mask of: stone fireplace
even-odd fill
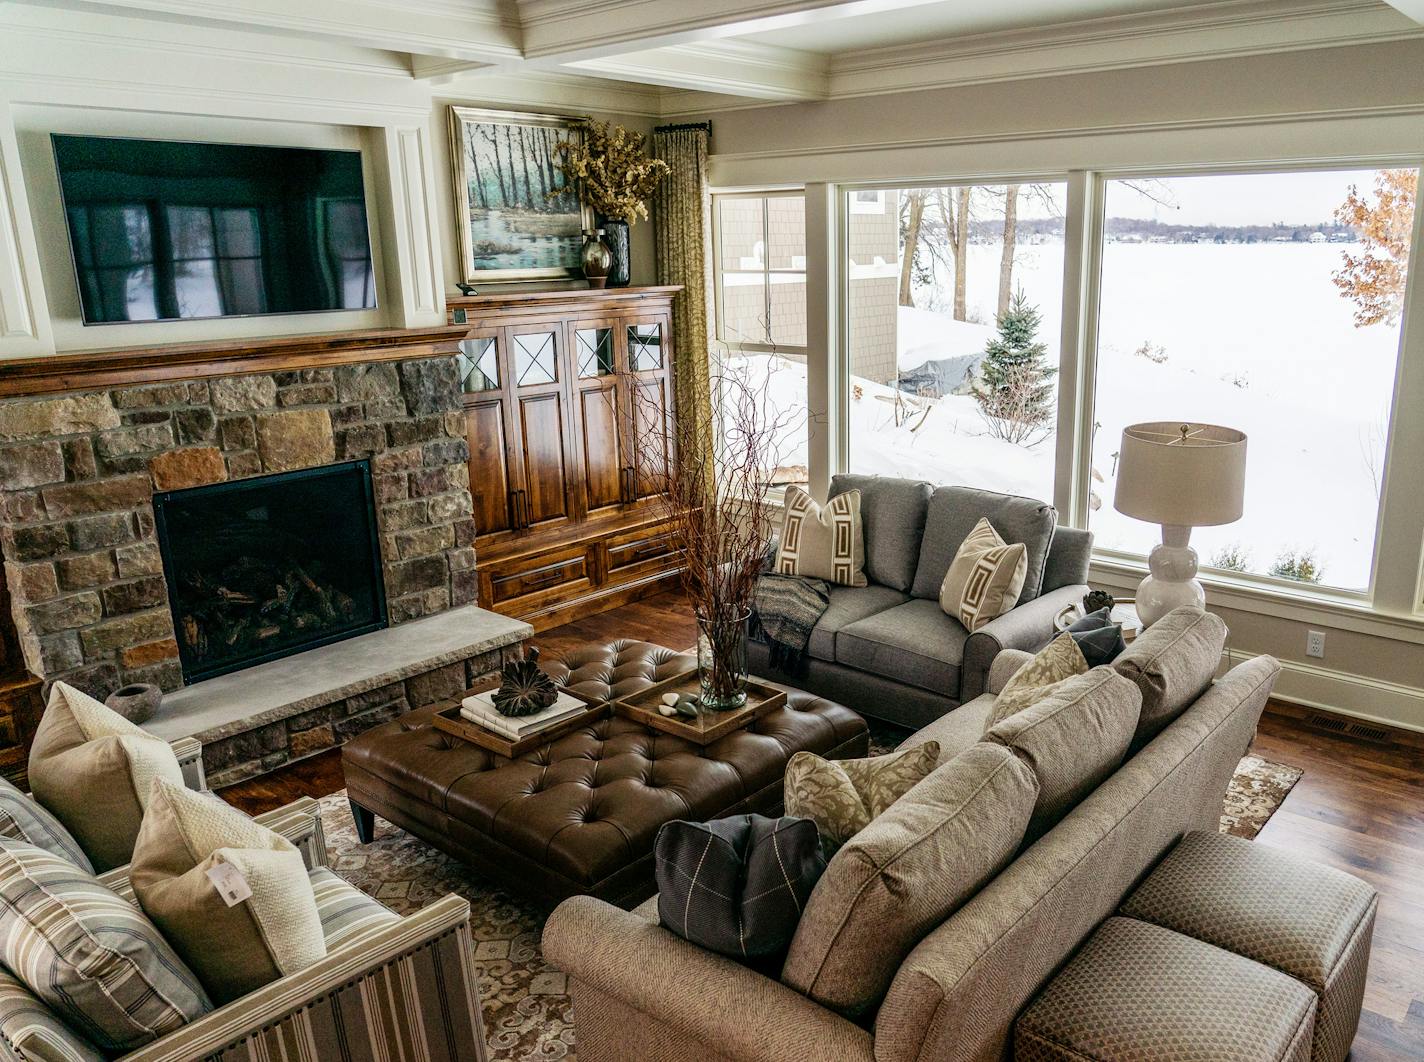
[[[191,683],[386,627],[387,615],[369,458],[350,462],[154,494],[155,524],[184,679]]]
[[[289,652],[306,659],[354,645],[341,668],[356,677],[284,703],[274,694],[243,718],[211,717],[195,729],[217,783],[312,752],[410,708],[456,694],[473,677],[493,669],[528,631],[521,623],[488,637],[456,636],[450,626],[396,637],[402,626],[456,616],[477,626],[481,617],[513,623],[469,607],[476,595],[473,517],[459,382],[452,357],[362,361],[347,353],[348,363],[153,383],[0,400],[0,542],[17,634],[28,668],[47,684],[61,679],[101,698],[124,683],[151,682],[178,693],[166,700],[201,715],[219,701],[227,678],[207,678],[240,668],[248,696],[266,669],[281,668]],[[383,669],[365,666],[386,645],[402,645],[404,656]],[[151,729],[170,737],[186,729],[170,716]],[[421,656],[421,645],[439,645],[439,654]]]

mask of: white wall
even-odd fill
[[[460,278],[447,132],[449,103],[599,116],[646,131],[653,120],[606,106],[620,95],[572,78],[468,77],[439,89],[413,77],[403,57],[373,49],[218,28],[11,4],[0,6],[0,359],[97,349],[380,327],[416,327],[444,323],[444,299]],[[373,248],[379,282],[377,310],[96,326],[82,325],[49,141],[51,131],[299,146],[358,148],[362,150]],[[634,227],[634,283],[650,283],[653,267],[651,224]]]

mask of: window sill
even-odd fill
[[[1424,645],[1424,615],[1384,611],[1373,604],[1367,596],[1340,591],[1269,586],[1245,579],[1237,580],[1219,573],[1204,573],[1199,578],[1206,590],[1208,604],[1250,613],[1347,630],[1363,634]],[[1134,590],[1148,571],[1145,562],[1095,551],[1090,568],[1090,580],[1113,588]]]

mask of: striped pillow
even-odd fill
[[[104,1051],[118,1053],[145,1045],[213,1009],[211,1003],[197,980],[140,910],[67,860],[21,841],[0,837],[0,962],[74,1031]]]
[[[784,499],[784,516],[774,569],[778,574],[823,579],[838,584],[857,587],[866,587],[864,541],[860,507],[862,493],[858,490],[847,491],[830,500],[825,507],[818,506],[803,489],[793,485],[786,488]]]
[[[32,798],[4,780],[0,778],[0,836],[28,842],[53,854],[67,859],[86,872],[93,873],[93,867],[79,844],[57,819]]]
[[[17,1049],[22,1057],[47,1062],[104,1062],[103,1055],[92,1045],[73,1032],[17,979],[6,971],[0,969],[0,1038]]]

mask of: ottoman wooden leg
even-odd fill
[[[348,801],[352,813],[358,840],[363,844],[367,844],[373,841],[375,816],[372,812],[353,801]]]

